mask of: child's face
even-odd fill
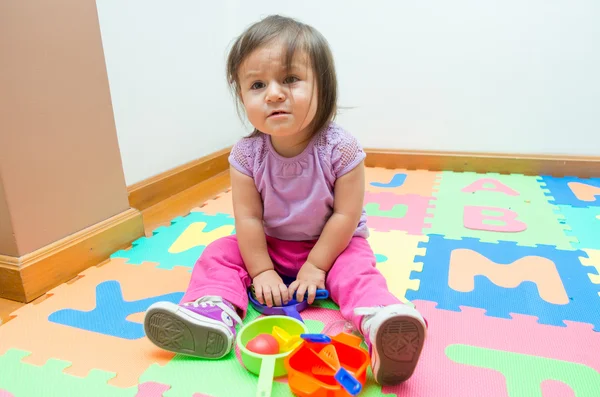
[[[308,61],[308,57],[304,53],[297,51],[294,57],[291,70],[286,72],[283,57],[285,49],[282,45],[272,45],[255,50],[244,62],[241,66],[239,72],[241,95],[248,119],[255,128],[264,133],[274,136],[289,136],[297,134],[309,134],[306,128],[315,116],[317,105],[317,90],[311,66]]]

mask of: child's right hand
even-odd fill
[[[288,289],[279,274],[274,270],[267,270],[256,276],[253,280],[254,293],[260,304],[265,304],[269,307],[272,307],[274,303],[277,306],[281,306],[288,303],[289,299],[288,294]]]

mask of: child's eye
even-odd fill
[[[253,90],[260,89],[264,87],[264,84],[261,82],[255,82],[255,84],[254,82],[250,88]]]
[[[300,80],[295,76],[288,76],[284,81],[285,84],[292,84]]]

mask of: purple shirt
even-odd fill
[[[350,171],[360,163],[366,156],[358,141],[334,122],[312,137],[310,142],[303,152],[292,158],[281,157],[274,149],[269,135],[265,134],[250,138],[243,138],[234,145],[229,157],[230,164],[244,174],[252,177],[263,201],[264,230],[267,235],[280,239],[297,241],[318,239],[326,223],[333,211],[334,198],[333,193],[336,179]],[[368,237],[369,233],[366,224],[366,213],[364,209],[353,236]]]

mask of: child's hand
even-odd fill
[[[275,302],[275,306],[281,306],[289,301],[288,292],[287,288],[280,276],[275,270],[267,270],[256,276],[253,280],[254,293],[259,303],[264,304],[271,308]]]
[[[305,293],[308,291],[308,303],[311,304],[314,302],[316,294],[316,289],[325,289],[325,284],[326,272],[309,262],[305,262],[305,263],[300,270],[295,281],[291,283],[288,289],[288,293],[291,298],[293,298],[296,292],[296,300],[299,302],[303,301]]]

